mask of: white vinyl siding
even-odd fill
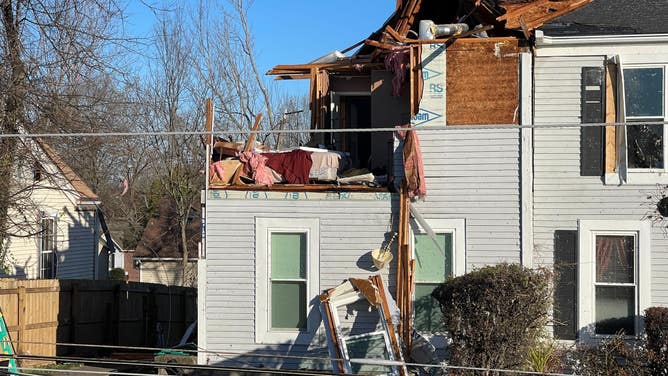
[[[299,219],[318,219],[319,242],[313,249],[318,250],[319,263],[311,269],[315,273],[311,281],[315,289],[308,297],[307,320],[320,318],[318,294],[324,289],[335,287],[345,278],[365,278],[376,272],[368,253],[382,245],[387,236],[394,195],[385,194],[387,200],[346,200],[344,194],[337,200],[311,200],[306,198],[320,195],[309,193],[281,193],[281,200],[264,200],[265,194],[248,193],[249,199],[208,199],[206,208],[207,278],[199,283],[206,283],[205,303],[207,346],[213,350],[235,349],[235,351],[258,352],[265,351],[327,357],[326,339],[322,329],[290,335],[293,340],[257,342],[259,331],[257,327],[256,309],[267,308],[266,303],[261,307],[259,302],[267,302],[266,298],[260,298],[259,281],[271,261],[260,256],[260,244],[267,244],[256,236],[256,218],[279,219],[279,227],[287,232],[306,228],[298,224]],[[378,321],[367,320],[367,311],[351,313],[341,318],[343,326],[355,323],[358,331],[375,330]],[[297,367],[304,364],[295,359],[266,359],[256,359],[255,365]],[[223,360],[209,352],[207,362],[218,362]],[[389,282],[389,269],[385,268],[379,272]],[[313,366],[329,368],[331,362],[323,361]],[[396,242],[391,249],[396,253]]]
[[[422,152],[427,190],[427,195],[424,202],[418,201],[412,204],[428,219],[466,219],[466,271],[487,265],[505,262],[513,262],[517,263],[521,262],[520,243],[520,182],[519,169],[520,147],[520,129],[479,130],[469,129],[465,126],[453,127],[445,131],[426,130],[418,132]],[[400,169],[394,172],[399,175],[398,180],[404,173]]]
[[[653,210],[653,203],[647,197],[657,191],[656,184],[638,185],[618,185],[604,184],[603,178],[595,176],[580,176],[580,127],[575,127],[534,129],[534,256],[534,264],[541,266],[553,267],[554,239],[556,230],[578,230],[578,220],[610,220],[615,221],[640,220]],[[534,124],[580,124],[580,97],[581,85],[580,76],[582,67],[602,67],[606,56],[589,56],[591,49],[584,47],[569,52],[580,56],[561,56],[541,57],[541,51],[535,59],[534,114]],[[651,305],[668,305],[668,279],[662,276],[668,275],[668,252],[652,252],[647,256],[651,265]],[[653,250],[668,249],[668,239],[661,227],[653,226],[650,234]],[[636,63],[640,56],[635,56],[634,61],[629,54],[624,61]],[[616,51],[610,50],[608,55],[614,55]],[[647,55],[643,55],[643,59],[652,59]]]
[[[98,241],[95,227],[99,225],[96,212],[92,210],[79,210],[63,192],[50,185],[44,188],[35,189],[32,194],[32,198],[36,207],[46,215],[56,219],[56,240],[55,244],[57,260],[56,277],[62,279],[95,279],[95,271],[96,253],[98,249]],[[40,278],[40,259],[39,254],[41,246],[39,231],[41,223],[39,213],[35,212],[32,217],[25,219],[33,222],[33,226],[22,235],[34,234],[27,237],[23,236],[11,237],[9,243],[9,253],[12,257],[9,275],[21,278]],[[11,215],[21,215],[16,212]]]

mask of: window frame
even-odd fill
[[[39,253],[39,266],[38,275],[40,279],[54,279],[57,275],[57,218],[53,216],[49,216],[42,214],[40,218]],[[50,275],[46,275],[47,268],[44,264],[44,255],[49,253],[51,256]],[[50,237],[51,248],[47,250],[44,243],[50,241],[46,237]],[[50,226],[50,231],[47,230]]]
[[[626,181],[630,184],[645,184],[668,183],[668,127],[664,124],[662,133],[663,141],[663,168],[630,168],[628,160],[629,153],[628,142],[629,144],[628,127],[633,123],[643,124],[643,122],[664,121],[668,121],[668,97],[667,93],[668,85],[668,81],[666,77],[668,70],[668,64],[651,64],[638,64],[620,65],[619,70],[619,79],[622,89],[619,98],[621,102],[620,110],[622,118],[622,122],[626,124],[623,128],[624,136],[624,159],[620,162],[625,164],[624,169],[626,172]],[[663,89],[662,114],[658,116],[628,116],[626,113],[626,88],[624,84],[625,75],[625,71],[631,70],[648,69],[658,69],[662,69]]]
[[[608,283],[596,283],[596,237],[609,235],[614,236],[625,236],[634,235],[636,240],[634,256],[635,314],[635,336],[628,336],[629,338],[638,337],[644,330],[644,323],[641,317],[645,309],[649,308],[651,304],[651,224],[647,221],[621,220],[578,220],[579,239],[578,274],[578,323],[579,339],[586,342],[599,340],[614,337],[614,335],[600,334],[595,333],[596,314],[595,291],[597,285],[612,285]]]
[[[255,334],[256,343],[267,344],[274,344],[288,341],[299,344],[310,342],[309,338],[318,330],[320,318],[317,306],[317,297],[319,293],[319,218],[261,218],[255,217],[256,249],[256,265]],[[307,238],[306,261],[306,304],[307,310],[306,315],[307,321],[305,330],[295,329],[272,329],[271,324],[271,280],[270,276],[271,268],[271,233],[305,233]]]
[[[464,275],[466,272],[466,240],[465,233],[466,223],[465,219],[426,219],[427,223],[435,234],[448,233],[452,233],[452,263],[451,267],[453,277]],[[415,234],[427,234],[427,230],[423,228],[419,222],[415,222],[410,229],[410,237],[411,257],[416,260]],[[413,306],[412,312],[414,321],[415,317],[415,289],[413,289],[413,294],[411,298]],[[440,332],[429,333],[431,332],[420,333],[420,334],[430,336],[444,334]],[[417,275],[415,277],[414,284],[419,284]],[[435,282],[424,282],[424,284],[432,284]]]

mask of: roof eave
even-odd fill
[[[590,45],[613,44],[656,43],[663,43],[668,42],[668,34],[638,34],[610,35],[597,35],[575,36],[546,36],[542,30],[536,30],[536,37],[535,42],[537,47],[561,46],[562,47],[567,46]]]

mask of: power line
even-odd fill
[[[147,367],[152,368],[190,369],[197,370],[222,371],[247,371],[256,372],[264,374],[268,371],[268,368],[250,367],[239,367],[192,364],[164,363],[140,361],[128,361],[112,359],[51,356],[23,355],[15,355],[14,358],[28,360],[35,360],[54,361],[78,363],[117,366]],[[305,370],[293,370],[271,369],[271,374],[286,375],[319,376],[331,374],[329,371]],[[10,357],[7,355],[0,355],[0,358],[5,357]],[[52,371],[48,369],[39,369],[43,371]],[[145,374],[135,374],[139,376]],[[26,368],[19,367],[21,370]],[[104,372],[105,375],[110,372]],[[1,369],[8,367],[0,367]],[[121,374],[115,372],[113,374]]]
[[[154,352],[163,351],[173,351],[176,349],[168,348],[145,347],[139,346],[126,346],[110,345],[84,344],[58,342],[29,341],[13,340],[9,342],[16,344],[53,345],[67,347],[77,347],[101,349],[131,350],[140,351],[150,351]],[[256,353],[225,351],[213,351],[202,348],[198,348],[198,350],[177,349],[177,351],[194,354],[199,352],[220,355],[225,355],[251,357],[283,358],[288,359],[314,360],[331,361],[339,361],[342,359],[326,357],[316,357],[289,355],[285,355],[273,353]],[[0,358],[4,355],[0,354]]]
[[[251,367],[237,367],[206,365],[190,365],[174,363],[149,363],[137,361],[123,361],[111,359],[68,357],[36,356],[14,356],[19,359],[34,360],[47,360],[80,363],[87,363],[117,366],[127,366],[157,368],[185,369],[217,371],[237,371],[279,374],[284,375],[320,376],[332,373],[328,371],[285,369],[275,369]],[[383,366],[401,366],[458,370],[496,372],[500,373],[526,375],[563,376],[574,376],[573,374],[542,372],[511,369],[462,366],[443,364],[430,364],[416,363],[378,359],[364,359],[354,358],[349,361],[354,364]],[[108,371],[53,369],[19,367],[20,370],[47,372],[64,372],[98,374],[108,374]],[[118,375],[136,376],[153,375],[146,373],[137,373],[114,371]],[[9,367],[0,367],[1,370]]]
[[[131,132],[86,132],[64,133],[6,133],[0,134],[0,138],[46,138],[69,137],[106,137],[171,136],[200,136],[222,134],[234,134],[247,135],[251,134],[320,133],[359,133],[392,132],[399,130],[405,130],[421,132],[440,131],[496,130],[545,129],[600,127],[651,126],[668,125],[668,121],[649,121],[647,122],[625,122],[603,123],[556,123],[534,124],[505,124],[441,125],[437,126],[431,125],[424,125],[407,128],[384,127],[380,128],[356,128],[334,129],[287,129],[259,130],[255,131],[249,130],[219,130],[210,132],[204,131],[153,131]]]

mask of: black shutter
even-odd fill
[[[577,265],[578,243],[578,232],[574,230],[556,230],[554,234],[554,267],[556,275],[555,282],[554,311],[554,317],[555,321],[553,329],[553,334],[556,339],[570,340],[575,340],[577,335]]]
[[[583,67],[581,74],[581,117],[582,123],[601,123],[605,122],[605,104],[604,100],[605,90],[605,71],[603,67]],[[581,128],[581,154],[580,172],[581,176],[602,176],[604,172],[604,132],[605,128],[601,126],[585,126]]]

